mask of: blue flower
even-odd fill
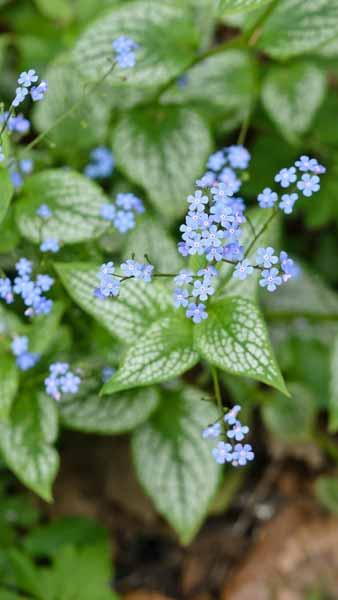
[[[224,237],[224,232],[222,229],[218,229],[216,225],[213,225],[208,228],[210,229],[205,230],[202,232],[202,236],[204,240],[204,244],[206,248],[213,247],[220,247],[223,239]]]
[[[30,369],[33,368],[40,358],[40,354],[36,353],[27,352],[23,352],[23,353],[16,357],[16,363],[20,370],[25,371]]]
[[[46,204],[41,204],[36,211],[36,214],[42,218],[43,219],[47,219],[51,217],[53,213],[49,206]]]
[[[187,269],[184,269],[180,270],[178,275],[174,278],[174,281],[178,286],[187,285],[191,283],[193,279],[193,273],[191,270]]]
[[[176,288],[174,291],[173,299],[173,303],[176,308],[179,308],[180,306],[185,307],[189,306],[188,305],[188,300],[189,294],[187,290],[183,288]]]
[[[244,260],[236,265],[233,275],[233,277],[240,280],[244,280],[253,273],[253,268],[249,260],[248,259],[244,259]]]
[[[111,261],[102,264],[100,268],[99,275],[101,277],[105,277],[111,275],[113,275],[115,271],[114,263]]]
[[[132,259],[129,259],[125,261],[127,262],[121,264],[121,269],[123,273],[126,277],[135,277],[137,278],[140,273],[140,269],[141,265],[136,261]]]
[[[298,273],[298,269],[296,264],[294,262],[288,255],[285,251],[281,251],[280,254],[280,260],[281,268],[283,272],[282,277],[283,281],[286,282],[292,277],[296,277]]]
[[[242,246],[236,241],[228,244],[224,246],[223,251],[223,256],[225,260],[232,261],[238,261],[242,260],[244,253],[244,247]]]
[[[237,177],[235,172],[231,168],[225,167],[222,171],[219,176],[219,180],[225,185],[227,190],[227,194],[230,196],[238,192],[241,186],[241,181]]]
[[[236,223],[229,223],[231,224],[226,224],[225,228],[226,232],[226,237],[228,242],[231,243],[237,242],[238,240],[241,236],[241,231]]]
[[[233,451],[232,458],[232,462],[233,466],[243,466],[247,464],[247,462],[254,460],[254,454],[252,450],[252,446],[249,444],[236,444]]]
[[[2,298],[8,304],[9,304],[13,303],[14,299],[12,289],[12,285],[10,279],[8,278],[2,277],[4,278],[0,278],[0,298]]]
[[[210,281],[207,279],[202,281],[204,282],[202,282],[198,280],[194,282],[194,286],[192,292],[193,296],[198,298],[203,301],[207,301],[208,297],[214,294],[215,290],[210,284]]]
[[[116,371],[116,369],[112,367],[107,366],[102,368],[101,377],[102,377],[102,381],[105,383],[111,378]]]
[[[198,304],[192,303],[190,303],[187,308],[186,315],[187,317],[192,319],[195,324],[199,323],[203,320],[207,318],[207,313],[205,310],[205,305],[202,303]]]
[[[114,220],[114,224],[117,230],[121,233],[125,233],[129,230],[134,228],[135,226],[135,219],[134,214],[130,211],[128,211],[118,210],[115,216]]]
[[[227,424],[232,426],[233,425],[236,423],[237,423],[237,416],[241,409],[242,408],[238,405],[236,405],[224,415],[224,422]]]
[[[136,62],[135,51],[138,47],[137,43],[129,37],[122,35],[113,41],[112,45],[115,55],[116,61],[119,67],[123,69],[133,67]]]
[[[81,382],[80,378],[76,375],[75,375],[70,371],[68,371],[65,375],[61,376],[59,380],[59,384],[61,392],[67,394],[73,394],[77,393],[79,386]]]
[[[40,246],[40,250],[43,252],[48,252],[57,253],[60,249],[59,242],[57,239],[53,238],[48,238],[42,242]]]
[[[300,179],[297,184],[297,188],[302,192],[304,196],[308,197],[312,196],[313,193],[319,191],[320,187],[320,180],[318,176],[316,175],[312,175],[312,176],[307,173],[307,174],[302,175],[301,181]]]
[[[322,174],[326,172],[326,171],[325,167],[319,164],[317,160],[318,159],[310,158],[306,155],[302,155],[295,163],[295,165],[300,171],[307,172],[312,172],[318,175],[318,174]]]
[[[261,275],[261,279],[259,281],[259,285],[262,287],[266,287],[269,292],[272,292],[276,290],[276,288],[282,284],[282,278],[277,268],[273,267],[273,268],[267,270],[263,270]]]
[[[12,105],[15,107],[19,106],[24,100],[26,97],[28,93],[28,92],[27,88],[23,87],[20,87],[16,88],[16,94],[14,100],[12,101]]]
[[[214,202],[221,202],[225,200],[228,200],[228,198],[232,193],[228,186],[223,182],[219,182],[215,186],[211,188],[211,192],[213,196]]]
[[[285,188],[289,187],[290,184],[295,182],[297,179],[296,171],[295,167],[292,167],[288,168],[284,168],[275,176],[274,180],[278,183],[280,183],[281,187]]]
[[[222,202],[217,202],[211,207],[210,211],[214,216],[215,222],[220,223],[222,227],[226,227],[226,225],[234,222],[235,218],[233,214],[232,208],[228,206]]]
[[[38,274],[36,282],[38,286],[42,291],[47,292],[50,290],[54,283],[54,279],[48,275],[44,274]]]
[[[227,148],[228,154],[228,160],[232,168],[245,169],[247,168],[251,158],[250,154],[244,146],[240,145],[234,145]]]
[[[35,70],[33,69],[29,69],[28,72],[23,72],[19,75],[18,80],[17,79],[19,85],[21,85],[25,87],[29,87],[34,83],[38,81],[38,75],[37,75]]]
[[[207,260],[211,262],[211,261],[215,260],[216,262],[220,262],[223,258],[223,249],[224,248],[220,247],[213,246],[208,248],[206,252],[206,256]]]
[[[204,439],[213,438],[217,438],[221,433],[221,425],[219,422],[213,423],[215,424],[210,425],[202,431],[202,436]]]
[[[223,151],[218,151],[210,155],[208,160],[207,163],[207,168],[211,170],[216,172],[218,171],[225,165],[226,161]]]
[[[140,267],[140,271],[136,278],[143,281],[147,283],[151,281],[152,279],[154,267],[153,265],[145,264],[141,264]]]
[[[126,211],[134,210],[139,213],[144,212],[144,206],[142,202],[138,197],[131,193],[119,193],[116,198],[116,202],[117,206],[118,206]]]
[[[227,435],[230,439],[234,439],[237,441],[242,441],[249,431],[249,427],[244,425],[244,426],[239,422],[237,422],[233,424],[233,428],[229,430],[228,429]]]
[[[101,205],[100,210],[100,216],[104,219],[113,222],[116,214],[116,210],[115,206],[109,203],[105,203]]]
[[[273,207],[276,202],[278,198],[278,195],[269,188],[265,188],[258,196],[257,199],[258,203],[261,208],[269,208]]]
[[[7,126],[8,130],[14,132],[21,134],[24,134],[28,132],[30,128],[30,121],[27,119],[21,114],[20,114],[16,116],[12,115],[9,119]]]
[[[201,188],[211,187],[214,184],[215,180],[215,174],[211,171],[207,171],[202,177],[202,178],[196,180],[196,185]]]
[[[294,205],[298,198],[298,194],[297,193],[293,193],[291,194],[283,194],[281,198],[282,198],[281,202],[279,202],[279,206],[283,211],[286,214],[291,214],[293,210]]]
[[[44,96],[48,89],[48,85],[46,81],[41,81],[39,85],[38,86],[34,86],[30,89],[30,93],[31,97],[34,102],[42,100]]]
[[[204,196],[202,190],[198,190],[193,194],[195,195],[189,195],[187,199],[187,200],[189,204],[189,211],[195,211],[202,212],[204,209],[204,205],[208,203],[208,198],[205,194]]]
[[[100,278],[100,284],[98,289],[102,297],[106,298],[111,296],[115,297],[119,295],[120,287],[120,280],[112,275],[107,275],[103,276],[100,272],[99,276]]]
[[[14,356],[18,356],[23,353],[27,351],[28,351],[28,345],[29,341],[27,336],[16,336],[13,340],[11,344],[11,349],[14,355]]]
[[[106,178],[110,177],[113,171],[115,165],[115,161],[111,151],[108,147],[100,146],[91,151],[90,156],[90,160],[89,164],[85,167],[84,172],[88,177],[95,179],[95,178],[99,179]]]
[[[187,248],[188,246],[188,251],[190,255],[196,255],[194,254],[202,255],[204,252],[204,242],[201,235],[199,233],[193,232],[190,237],[186,240]]]
[[[223,464],[227,462],[231,462],[233,459],[232,447],[231,444],[220,441],[214,449],[213,447],[212,454],[218,464]]]
[[[178,247],[178,251],[181,255],[186,257],[187,256],[189,255],[189,249],[188,245],[184,242],[179,242],[177,246]]]
[[[25,258],[21,258],[16,264],[15,266],[18,273],[21,277],[23,277],[27,275],[30,275],[32,271],[32,262]]]
[[[271,268],[275,263],[276,265],[278,261],[278,257],[274,254],[275,250],[271,247],[259,247],[256,253],[256,261],[257,265],[262,266],[267,269],[267,268]]]
[[[208,266],[201,269],[197,272],[198,277],[199,276],[203,276],[204,280],[211,280],[214,278],[219,276],[219,272],[214,266],[210,265],[208,265]]]

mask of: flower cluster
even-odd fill
[[[298,267],[285,251],[280,252],[279,256],[276,255],[275,250],[271,247],[259,247],[255,255],[255,262],[254,267],[247,258],[237,264],[233,273],[233,277],[243,281],[254,272],[254,268],[261,271],[261,277],[259,281],[259,285],[271,292],[275,291],[282,283],[286,283],[291,277],[296,277],[299,271]]]
[[[121,270],[123,275],[116,274],[114,263],[110,261],[110,262],[102,264],[97,275],[100,285],[93,290],[93,295],[97,298],[103,300],[110,297],[115,297],[119,295],[121,284],[124,280],[133,278],[148,283],[152,280],[154,267],[150,264],[139,263],[133,259],[128,259],[126,262],[121,264]]]
[[[212,455],[218,464],[231,463],[234,467],[243,466],[254,459],[254,453],[250,444],[234,443],[219,441],[212,451]],[[242,442],[249,431],[249,427],[241,424],[241,422],[236,418],[241,409],[239,405],[235,405],[231,410],[227,412],[223,418],[225,424],[228,428],[226,435],[232,442]],[[220,422],[216,422],[202,431],[203,438],[219,438],[222,434],[222,427]]]
[[[275,176],[274,181],[284,190],[291,187],[288,193],[284,193],[280,196],[270,188],[266,188],[258,195],[257,199],[258,203],[261,208],[271,208],[277,206],[287,215],[292,214],[295,203],[299,198],[299,193],[306,197],[310,197],[320,190],[320,175],[326,172],[325,167],[318,163],[317,159],[303,155],[289,168],[283,168]]]
[[[33,101],[38,101],[42,100],[48,88],[47,82],[42,80],[37,84],[39,77],[34,69],[30,69],[26,72],[22,72],[19,76],[17,82],[20,86],[16,88],[16,94],[14,99],[12,103],[12,106],[16,107],[20,105],[29,93]]]
[[[45,385],[46,393],[57,401],[61,399],[62,394],[77,394],[81,381],[80,377],[72,372],[68,363],[63,363],[59,362],[50,365],[49,370],[50,374],[45,380]]]
[[[25,371],[31,369],[37,363],[40,358],[40,354],[36,353],[29,352],[28,347],[29,341],[27,336],[16,336],[13,340],[11,344],[11,349],[13,354],[16,358],[16,363],[20,370]]]
[[[142,202],[138,197],[131,193],[119,193],[117,195],[115,204],[107,203],[102,204],[100,208],[100,215],[103,219],[111,222],[120,233],[125,233],[135,227],[136,222],[135,215],[144,212],[144,206]]]
[[[33,161],[30,159],[22,159],[18,161],[12,160],[9,166],[10,175],[13,187],[17,189],[21,187],[23,183],[24,175],[27,175],[31,173],[33,169]]]
[[[121,69],[125,69],[130,68],[135,66],[136,61],[135,50],[139,47],[137,43],[133,40],[125,35],[120,35],[117,39],[113,41],[112,46],[115,56],[116,61],[118,65]]]
[[[9,115],[11,114],[7,111],[0,114],[0,123],[6,123],[6,127],[9,132],[14,133],[21,135],[28,133],[30,126],[30,121],[23,116],[23,114],[13,115]]]
[[[48,314],[51,310],[54,302],[46,297],[42,294],[49,291],[54,283],[54,279],[48,275],[44,274],[38,274],[36,280],[31,279],[33,269],[32,262],[22,257],[16,264],[17,275],[12,283],[9,278],[5,277],[0,279],[0,296],[8,304],[13,303],[14,299],[14,294],[21,296],[27,308],[25,312],[25,316],[31,316],[43,314]]]
[[[102,179],[110,177],[113,171],[115,165],[115,161],[112,153],[109,148],[102,146],[96,148],[91,151],[90,156],[90,162],[85,168],[84,172],[87,177],[94,179]]]
[[[175,286],[173,296],[173,303],[176,308],[182,307],[186,309],[186,316],[192,319],[194,323],[199,323],[208,317],[204,303],[215,291],[215,279],[218,277],[219,273],[215,267],[210,265],[194,273],[188,269],[182,269],[174,280]],[[203,301],[197,303],[190,300],[198,300]]]

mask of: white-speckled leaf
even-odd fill
[[[130,258],[134,252],[137,260],[144,261],[144,255],[147,254],[151,262],[159,272],[172,273],[178,272],[183,266],[184,262],[182,257],[178,252],[177,245],[164,226],[155,215],[150,216],[146,214],[138,220],[137,226],[129,233],[124,253],[124,258]]]
[[[202,356],[212,364],[233,374],[249,377],[265,383],[285,393],[286,389],[283,379],[275,359],[263,318],[255,302],[245,298],[233,296],[229,296],[213,303],[208,308],[209,317],[195,328],[195,348]]]
[[[16,222],[23,236],[32,241],[38,243],[41,239],[56,238],[66,244],[86,241],[99,236],[107,229],[108,225],[100,216],[100,206],[108,201],[99,186],[82,175],[71,170],[51,169],[39,173],[28,178],[22,189],[21,197],[16,208]],[[47,204],[54,213],[48,220],[44,221],[36,215],[36,211],[41,204]]]
[[[337,335],[332,346],[331,357],[331,368],[330,387],[329,410],[329,423],[330,431],[334,433],[338,432],[338,335]]]
[[[130,343],[141,335],[162,315],[172,308],[171,294],[167,285],[163,282],[158,280],[153,283],[145,283],[141,281],[128,280],[123,283],[120,294],[117,298],[113,298],[103,301],[93,297],[93,291],[97,284],[97,274],[100,267],[86,263],[57,263],[56,269],[66,289],[75,302],[123,342]]]
[[[48,135],[48,140],[54,144],[53,152],[59,156],[68,159],[79,153],[79,150],[89,150],[94,146],[104,142],[107,134],[111,108],[111,93],[104,89],[99,93],[85,95],[86,87],[86,82],[67,56],[61,56],[49,66],[44,76],[48,83],[48,93],[42,102],[37,102],[34,108],[33,121],[38,131],[42,132],[52,126],[59,117],[77,103],[81,101],[79,107],[59,125],[55,127]]]
[[[18,370],[15,364],[14,358],[9,354],[5,353],[1,353],[0,356],[0,423],[8,420],[10,409],[16,395],[19,381]]]
[[[157,509],[169,522],[178,534],[182,543],[187,544],[191,541],[203,521],[218,484],[220,469],[212,457],[210,440],[204,440],[201,436],[201,430],[217,419],[218,415],[214,406],[208,402],[202,401],[200,392],[187,387],[182,393],[165,392],[162,404],[159,409],[149,421],[134,432],[132,440],[133,455],[138,477],[144,488],[154,502]]]
[[[142,0],[133,2],[125,2],[122,6],[110,11],[90,25],[79,38],[73,52],[73,59],[86,79],[96,80],[105,75],[114,59],[112,43],[119,35],[126,35],[138,43],[139,47],[136,53],[136,66],[129,70],[122,70],[116,66],[106,80],[111,86],[113,101],[116,105],[123,107],[145,99],[154,94],[155,90],[180,73],[191,63],[198,45],[198,35],[193,22],[189,17],[180,3],[169,0]]]
[[[230,115],[248,110],[252,97],[256,90],[256,71],[254,62],[248,52],[237,50],[229,50],[210,57],[192,67],[186,74],[186,81],[184,85],[175,82],[162,97],[161,102],[168,103],[196,105],[203,108],[209,117],[219,119],[221,115]]]
[[[0,447],[4,460],[9,468],[14,472],[21,481],[45,500],[51,501],[51,487],[58,468],[58,456],[52,445],[56,438],[57,432],[57,414],[55,402],[47,396],[30,394],[29,396],[22,395],[15,402],[12,408],[9,422],[5,424],[0,423]]]
[[[259,47],[275,58],[284,59],[311,51],[319,47],[333,38],[338,34],[338,0],[280,0],[265,24],[263,32],[258,43]]]
[[[187,108],[163,106],[158,106],[141,109],[136,109],[121,117],[116,126],[113,136],[113,151],[120,169],[132,180],[146,189],[153,204],[162,215],[169,219],[174,219],[184,214],[186,210],[186,195],[192,192],[195,179],[201,175],[204,168],[206,159],[211,149],[211,139],[209,130],[201,116],[196,112]]]
[[[137,341],[129,347],[124,356],[119,369],[103,387],[103,393],[107,394],[134,387],[158,383],[176,377],[194,366],[198,362],[199,356],[193,349],[193,325],[181,312],[172,312],[154,323]]]
[[[158,405],[159,397],[157,388],[151,387],[145,389],[128,391],[112,395],[99,396],[96,384],[90,389],[84,384],[84,392],[80,391],[76,396],[69,395],[61,400],[58,405],[64,424],[73,429],[101,434],[117,434],[132,430],[148,419],[148,418]]]
[[[218,15],[225,15],[237,12],[242,12],[260,8],[270,3],[273,0],[219,0],[218,5]]]
[[[324,98],[326,87],[326,76],[323,70],[316,65],[304,62],[300,62],[285,66],[272,67],[265,78],[262,89],[262,97],[263,103],[268,113],[286,139],[292,143],[297,141],[300,135],[304,134],[310,126],[316,112]]]

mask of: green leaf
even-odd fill
[[[0,168],[0,224],[6,216],[8,208],[10,204],[11,199],[13,195],[13,186],[11,182],[10,176],[7,170],[3,168]]]
[[[165,381],[183,373],[195,365],[198,361],[198,355],[193,349],[193,324],[181,312],[174,312],[154,322],[144,334],[127,349],[119,369],[103,387],[103,393],[108,394],[131,388]]]
[[[11,355],[4,353],[0,353],[0,422],[7,421],[10,411],[13,402],[17,392],[19,380],[18,371],[14,359]]]
[[[272,433],[289,442],[296,441],[309,440],[314,423],[315,416],[316,402],[312,394],[310,389],[299,383],[292,383],[289,385],[290,397],[277,393],[270,398],[269,402],[263,405],[263,418],[266,425]]]
[[[89,150],[94,146],[105,141],[110,117],[110,98],[108,94],[99,93],[85,95],[85,81],[67,56],[62,56],[49,66],[45,74],[45,78],[48,82],[48,93],[43,102],[37,103],[34,112],[33,120],[38,131],[42,132],[50,128],[61,115],[84,98],[78,108],[74,111],[48,134],[49,141],[53,143],[53,151],[59,156],[64,157],[68,160],[73,159],[78,155],[79,150]]]
[[[162,223],[152,215],[146,214],[138,221],[137,226],[129,233],[125,249],[123,254],[125,259],[129,258],[134,253],[137,259],[142,261],[146,253],[151,262],[159,272],[175,273],[181,269],[183,265],[182,257],[178,252],[176,244]]]
[[[251,57],[248,53],[240,50],[228,50],[199,62],[188,71],[186,85],[180,86],[176,81],[161,98],[163,103],[171,103],[195,105],[204,110],[207,117],[219,122],[220,115],[231,116],[238,113],[242,114],[248,110],[254,93],[256,89],[256,69]]]
[[[304,2],[297,0],[281,0],[267,20],[262,34],[257,45],[276,59],[284,59],[311,51],[317,48],[336,36],[338,32],[338,0],[308,0]]]
[[[317,320],[338,320],[338,295],[327,286],[323,282],[317,274],[311,272],[302,265],[301,272],[297,278],[289,280],[285,286],[281,286],[277,294],[265,294],[264,298],[265,312],[269,319],[277,320],[280,319],[292,319],[307,318]]]
[[[81,391],[75,396],[65,396],[59,403],[59,408],[63,423],[73,429],[101,434],[114,434],[126,432],[131,430],[145,421],[156,408],[158,403],[158,393],[156,388],[150,387],[144,390],[135,390],[114,395],[99,396],[96,381],[93,385],[83,384]]]
[[[249,377],[265,383],[287,394],[287,392],[283,379],[275,359],[263,318],[255,302],[246,298],[230,296],[210,304],[208,308],[208,319],[195,327],[195,348],[202,356],[212,364],[230,373]]]
[[[271,68],[263,83],[262,98],[264,105],[268,113],[286,139],[292,143],[297,142],[298,138],[308,130],[316,112],[324,98],[326,87],[326,76],[322,69],[313,64],[302,62]]]
[[[71,20],[73,16],[73,11],[70,0],[53,0],[52,4],[49,0],[34,0],[37,7],[43,15],[50,19],[51,19],[63,22],[67,22]],[[47,79],[48,83],[50,81]]]
[[[219,0],[218,14],[222,15],[229,14],[236,12],[241,12],[248,11],[259,8],[268,4],[273,0]]]
[[[142,0],[128,3],[116,8],[94,22],[80,37],[74,49],[74,60],[87,80],[97,80],[107,74],[114,58],[112,43],[120,34],[130,36],[139,46],[136,55],[136,64],[127,77],[120,77],[126,73],[117,67],[105,79],[111,86],[115,104],[123,108],[140,100],[144,100],[153,95],[155,90],[180,74],[193,60],[198,43],[197,32],[194,25],[178,2],[170,0]]]
[[[191,192],[196,178],[201,175],[204,169],[206,159],[211,149],[211,140],[209,131],[202,117],[196,112],[187,108],[163,106],[158,106],[149,108],[135,109],[120,117],[113,136],[113,149],[116,160],[120,168],[131,180],[144,187],[148,193],[151,201],[159,212],[168,219],[173,219],[184,214],[186,210],[186,195]]]
[[[23,545],[25,549],[29,554],[39,558],[44,557],[52,558],[59,552],[61,547],[66,545],[81,546],[90,545],[106,539],[107,535],[105,529],[88,517],[80,516],[65,516],[46,524],[35,526],[25,537],[23,541]]]
[[[218,413],[213,405],[200,399],[200,392],[191,388],[187,388],[179,393],[166,390],[164,399],[159,409],[149,421],[134,432],[132,440],[133,455],[138,477],[143,486],[154,502],[158,511],[166,518],[178,534],[182,543],[187,544],[191,541],[201,524],[218,485],[219,469],[211,454],[211,443],[201,437],[201,430],[217,419]]]
[[[31,352],[36,352],[40,354],[44,354],[48,352],[50,348],[53,344],[60,331],[60,323],[64,310],[64,306],[60,301],[53,304],[52,311],[46,315],[36,316],[33,321],[29,331],[29,348]]]
[[[325,476],[321,476],[316,480],[315,485],[315,492],[317,497],[324,507],[330,511],[336,514],[338,513],[338,479],[334,477]]]
[[[58,468],[58,456],[52,445],[56,438],[57,432],[57,413],[54,401],[47,396],[30,394],[17,399],[12,407],[9,423],[0,424],[0,447],[6,464],[17,476],[22,482],[47,501],[51,501],[51,486]]]
[[[17,587],[33,595],[33,598],[39,600],[44,600],[43,592],[41,589],[39,580],[38,571],[32,559],[16,548],[10,548],[9,555],[10,563],[13,570]]]
[[[93,297],[93,290],[97,284],[97,274],[100,267],[86,263],[57,263],[55,267],[63,283],[73,300],[82,308],[91,315],[109,331],[125,343],[129,343],[138,338],[158,319],[172,307],[171,293],[166,284],[157,280],[152,284],[131,280],[124,282],[119,296],[105,302]]]
[[[27,179],[23,187],[21,197],[16,209],[16,218],[19,229],[24,237],[36,243],[49,237],[56,238],[66,244],[71,243],[81,242],[98,237],[107,229],[107,223],[100,218],[100,207],[107,199],[98,185],[72,170],[51,169],[39,173]],[[36,215],[37,208],[43,203],[47,204],[54,213],[48,220],[44,221]]]
[[[336,433],[338,430],[338,335],[336,335],[335,339],[332,346],[330,368],[330,384],[329,407],[329,428],[332,433]]]

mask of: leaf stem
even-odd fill
[[[224,413],[219,382],[218,373],[217,368],[210,364],[210,368],[212,376],[214,389],[214,393],[221,418],[223,418]]]

